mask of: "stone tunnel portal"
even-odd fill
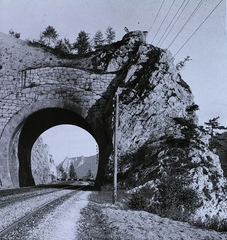
[[[86,110],[78,104],[68,100],[52,99],[48,101],[44,100],[38,101],[32,104],[27,105],[19,111],[15,113],[5,126],[5,127],[0,136],[0,149],[2,153],[0,157],[1,166],[0,167],[0,171],[3,181],[4,186],[8,188],[27,186],[35,184],[32,174],[31,163],[31,153],[34,143],[41,134],[52,127],[64,124],[68,124],[80,127],[89,133],[93,137],[97,144],[99,149],[99,160],[98,169],[95,181],[95,188],[99,190],[103,183],[105,174],[105,170],[110,156],[112,152],[112,138],[106,130],[102,121],[92,112],[89,115]]]

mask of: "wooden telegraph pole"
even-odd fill
[[[114,181],[113,198],[113,204],[115,204],[117,200],[117,157],[118,159],[117,145],[118,135],[117,137],[118,129],[118,111],[119,97],[118,92],[116,92],[115,97],[115,122],[114,139]]]

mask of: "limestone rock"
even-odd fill
[[[82,179],[86,177],[88,173],[89,169],[91,172],[91,174],[95,180],[95,178],[97,173],[98,166],[97,157],[95,154],[94,156],[84,157],[86,156],[75,157],[71,158],[67,157],[57,166],[58,176],[58,178],[61,178],[62,173],[60,172],[60,168],[62,167],[66,173],[68,178],[69,178],[69,173],[70,165],[73,164],[77,177],[77,178]]]
[[[221,168],[222,166],[224,176],[227,177],[227,132],[223,132],[223,133],[215,135],[212,141],[213,148],[214,148],[220,159],[221,163]]]
[[[55,179],[56,175],[56,167],[54,163],[54,161],[52,157],[49,153],[49,147],[48,145],[43,143],[43,141],[41,137],[39,137],[35,143],[32,149],[31,165],[32,173],[34,180],[36,185],[49,183]]]
[[[225,181],[219,158],[215,153],[209,150],[209,138],[198,125],[198,119],[195,111],[190,111],[195,104],[193,95],[188,85],[182,78],[177,68],[173,63],[173,59],[170,52],[147,44],[140,38],[141,33],[135,31],[132,35],[128,34],[123,38],[125,45],[120,47],[118,57],[113,56],[110,62],[111,66],[111,70],[117,70],[122,66],[126,64],[127,68],[124,68],[118,88],[119,96],[119,118],[118,141],[119,163],[118,173],[119,181],[119,186],[130,188],[135,187],[139,188],[146,183],[158,194],[161,185],[168,175],[181,178],[185,181],[184,187],[191,189],[197,193],[202,205],[197,207],[197,210],[192,217],[195,221],[200,217],[204,222],[207,216],[219,215],[222,220],[226,212],[227,203],[224,195]],[[113,171],[112,166],[113,166],[110,160],[109,169],[109,176],[111,176]],[[123,62],[127,56],[127,63]],[[153,201],[157,201],[154,196]]]

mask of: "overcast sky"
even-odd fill
[[[66,156],[70,158],[70,157],[87,156],[92,156],[97,154],[98,152],[98,147],[96,142],[94,138],[86,131],[76,126],[68,125],[59,125],[48,130],[42,134],[42,136],[44,143],[47,143],[50,147],[50,152],[53,156],[55,163],[59,163],[64,160]]]
[[[84,30],[89,33],[92,38],[97,30],[105,31],[108,26],[112,26],[116,32],[116,40],[120,40],[125,33],[123,28],[127,26],[129,30],[150,30],[147,38],[147,42],[157,45],[177,10],[183,2],[183,0],[141,0],[0,0],[0,31],[7,34],[10,29],[20,33],[22,39],[38,39],[41,32],[49,25],[54,26],[61,38],[69,38],[71,42],[74,42],[80,30]],[[226,19],[226,1],[223,0],[217,8],[207,20],[175,57],[175,64],[189,55],[193,61],[188,62],[185,69],[181,71],[182,77],[190,86],[195,97],[195,103],[199,105],[200,109],[197,113],[199,117],[199,122],[201,125],[206,121],[216,116],[220,116],[220,123],[227,126],[227,85],[226,81],[227,71],[227,42]],[[161,47],[166,49],[172,41],[173,43],[169,48],[173,55],[177,52],[184,43],[188,40],[190,36],[221,0],[204,0],[202,5],[182,30],[179,34],[180,29],[201,0],[190,0],[185,9]],[[53,131],[48,138],[51,143],[54,135],[54,134]],[[75,132],[71,136],[83,136]],[[163,1],[163,4],[158,17],[157,14]],[[166,15],[166,20],[161,24]],[[155,17],[156,19],[155,24],[153,25]],[[178,37],[174,40],[178,33]]]

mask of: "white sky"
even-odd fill
[[[108,26],[112,26],[115,31],[117,36],[116,40],[120,40],[125,33],[123,28],[127,26],[129,30],[149,30],[154,20],[162,1],[160,0],[0,0],[0,31],[7,34],[10,29],[20,33],[22,39],[38,39],[41,32],[49,25],[54,26],[61,38],[69,38],[71,42],[74,42],[80,30],[88,32],[92,38],[97,30],[105,31]],[[226,81],[227,71],[227,42],[226,19],[226,1],[224,0],[208,19],[183,48],[175,58],[175,64],[189,55],[192,59],[181,72],[182,77],[190,86],[195,97],[195,103],[199,105],[200,109],[197,113],[199,117],[199,122],[201,125],[206,121],[216,116],[220,116],[220,123],[227,126],[227,85]],[[200,24],[221,0],[204,0],[203,4],[176,39],[169,49],[174,55]],[[166,49],[194,9],[201,0],[190,0],[190,1],[184,12],[162,46]],[[153,39],[170,6],[174,0],[166,0],[164,3],[159,15],[147,38],[148,44]],[[152,44],[156,45],[183,0],[175,0],[173,7]],[[50,135],[48,144],[56,141],[53,131]],[[86,154],[87,148],[84,144],[85,153],[82,155],[89,156]],[[70,152],[64,155],[72,156]]]

